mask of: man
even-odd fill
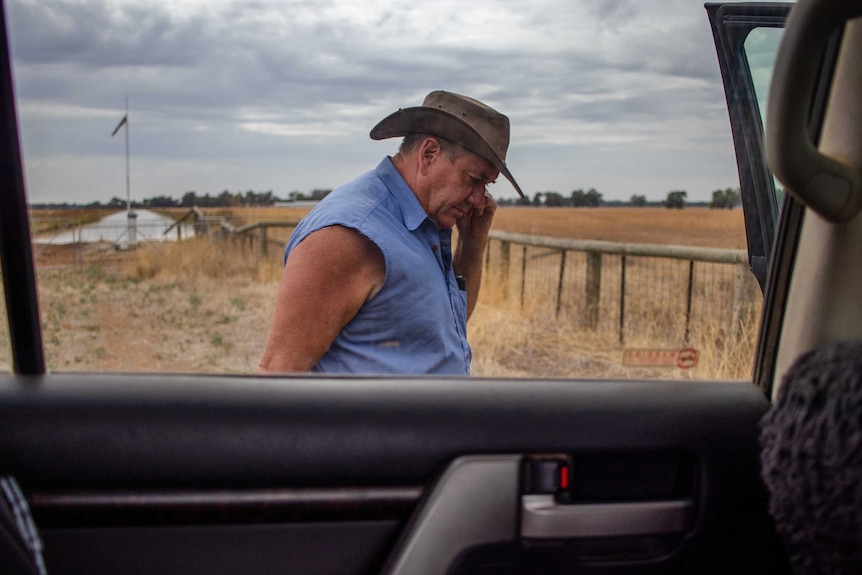
[[[258,368],[261,373],[285,372],[400,373],[470,374],[471,350],[466,338],[466,322],[476,303],[481,283],[483,253],[497,204],[486,188],[501,172],[524,197],[504,163],[509,140],[509,118],[471,98],[439,90],[428,95],[422,106],[402,109],[382,120],[369,134],[375,139],[405,136],[397,155],[385,158],[374,170],[331,192],[297,227],[288,244],[269,338]],[[458,226],[458,242],[454,254],[451,248],[451,229]]]

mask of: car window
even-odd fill
[[[760,113],[761,125],[765,124],[768,95],[776,56],[783,32],[783,28],[760,27],[751,31],[745,41],[744,46],[751,71],[751,75]],[[773,177],[776,197],[778,206],[782,205],[784,191],[780,182]]]
[[[329,191],[370,169],[397,150],[397,140],[371,141],[367,133],[377,121],[400,108],[419,105],[429,90],[446,89],[483,99],[510,117],[513,135],[507,163],[529,197],[521,200],[503,177],[490,187],[500,204],[484,260],[484,291],[468,325],[474,376],[749,380],[762,297],[748,267],[738,179],[720,75],[702,3],[694,1],[619,3],[532,2],[469,6],[459,2],[440,2],[433,11],[382,1],[360,7],[352,2],[141,2],[9,0],[8,7],[13,68],[33,231],[43,332],[48,370],[254,374],[269,331],[286,242],[298,221]],[[776,36],[758,30],[748,38],[758,98],[764,98]]]

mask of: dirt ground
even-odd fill
[[[265,340],[274,294],[275,286],[201,278],[196,281],[145,280],[75,277],[47,274],[40,277],[41,305],[47,361],[51,369],[63,371],[137,371],[195,373],[252,373]]]

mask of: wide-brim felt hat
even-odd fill
[[[370,135],[372,139],[379,140],[416,133],[425,133],[437,136],[456,143],[487,160],[502,174],[508,179],[521,197],[525,197],[522,191],[507,167],[505,162],[509,141],[510,127],[508,117],[481,102],[469,97],[445,91],[434,91],[427,96],[421,106],[400,109],[382,120],[372,129]]]

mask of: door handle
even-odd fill
[[[681,533],[688,531],[692,527],[694,516],[694,503],[690,499],[663,501],[566,504],[557,503],[552,495],[523,495],[521,509],[521,536],[525,538],[542,539],[629,536]]]

